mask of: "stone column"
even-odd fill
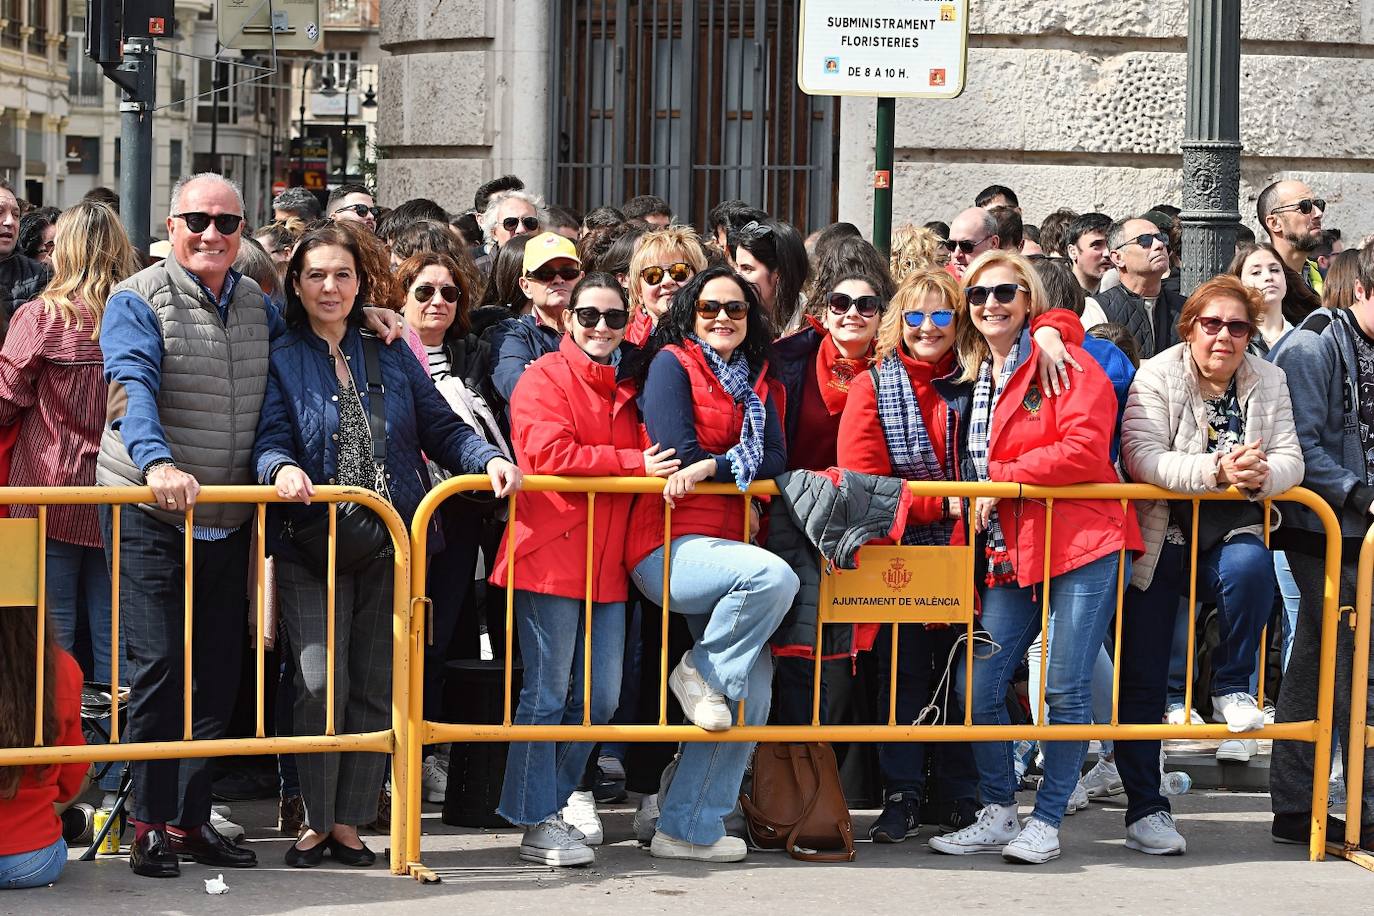
[[[1187,110],[1185,138],[1182,144],[1184,178],[1181,220],[1183,228],[1183,293],[1190,294],[1199,284],[1226,269],[1234,253],[1240,214],[1238,210],[1240,178],[1239,88],[1240,74],[1240,0],[1190,0],[1187,39]]]

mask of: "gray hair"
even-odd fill
[[[1126,241],[1125,232],[1125,227],[1127,223],[1140,218],[1136,216],[1127,216],[1114,220],[1109,226],[1106,234],[1108,251],[1114,251],[1123,245]]]
[[[291,212],[308,223],[321,218],[323,211],[318,197],[304,187],[291,187],[276,196],[271,203],[274,210],[281,210]]]
[[[512,199],[522,200],[530,204],[536,211],[536,215],[540,223],[541,229],[547,224],[549,217],[545,201],[541,196],[522,190],[509,190],[493,195],[481,217],[481,225],[490,246],[497,223],[498,213],[503,203]]]
[[[245,207],[242,191],[237,183],[217,173],[209,172],[202,172],[179,179],[172,188],[169,212],[169,217],[175,216],[180,210],[180,200],[185,189],[193,183],[201,181],[213,181],[229,188],[234,193],[239,209],[240,215],[244,215]]]

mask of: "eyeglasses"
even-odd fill
[[[219,234],[227,236],[233,234],[244,220],[243,215],[226,213],[213,215],[197,211],[183,213],[173,214],[173,218],[183,220],[191,233],[196,234],[204,233],[212,222]]]
[[[695,309],[698,316],[709,319],[715,319],[722,311],[732,320],[744,319],[748,315],[749,306],[748,302],[739,300],[721,301],[702,299],[696,303]]]
[[[528,232],[535,232],[539,227],[539,221],[537,217],[533,216],[527,216],[523,217],[508,217],[502,220],[502,226],[507,232],[516,233],[517,227],[522,226]]]
[[[1212,337],[1218,336],[1224,326],[1230,337],[1237,339],[1248,339],[1254,334],[1254,326],[1246,320],[1235,320],[1225,321],[1218,318],[1207,316],[1194,319],[1206,335]]]
[[[986,236],[978,241],[945,239],[941,244],[952,254],[957,248],[965,254],[970,254],[980,245],[987,241],[990,236]]]
[[[1318,198],[1305,198],[1298,201],[1278,206],[1270,210],[1270,214],[1278,213],[1293,210],[1297,210],[1305,215],[1310,214],[1314,208],[1324,212],[1328,201]]]
[[[986,304],[990,295],[999,303],[1004,305],[1010,303],[1015,299],[1018,292],[1030,292],[1027,288],[1015,283],[1006,283],[993,286],[973,286],[965,288],[965,295],[968,302],[971,306],[982,306]]]
[[[543,284],[551,283],[557,277],[569,282],[577,280],[582,275],[582,269],[578,266],[567,265],[560,267],[543,266],[527,273],[528,276]]]
[[[375,220],[379,215],[381,209],[375,206],[369,207],[361,203],[339,207],[333,212],[336,214],[343,211],[348,211],[352,212],[361,218],[370,214]]]
[[[640,274],[641,278],[651,286],[656,286],[662,283],[665,276],[680,284],[686,282],[695,272],[691,265],[683,262],[676,262],[666,267],[656,266],[645,267]]]
[[[852,297],[846,294],[838,292],[831,292],[828,297],[828,307],[831,314],[835,316],[845,316],[851,308],[856,309],[861,317],[870,318],[882,311],[884,304],[881,298],[875,295]]]
[[[437,287],[431,284],[423,284],[413,287],[412,294],[418,303],[427,303],[432,299],[436,292],[448,303],[456,303],[460,297],[462,291],[456,286],[447,284]]]
[[[1114,250],[1119,250],[1133,244],[1139,245],[1141,247],[1147,249],[1151,248],[1156,240],[1167,248],[1169,242],[1169,238],[1167,234],[1163,232],[1158,232],[1152,234],[1148,233],[1129,239],[1117,246]]]
[[[582,327],[588,329],[594,329],[603,319],[608,329],[615,330],[620,330],[626,327],[629,317],[629,312],[624,309],[614,309],[602,312],[592,307],[568,309],[573,312],[578,324]]]
[[[40,244],[37,249],[38,253],[52,253],[55,247],[55,240],[49,240]]]
[[[938,309],[928,312],[917,310],[911,310],[903,313],[903,320],[908,327],[915,328],[920,328],[928,317],[933,326],[940,328],[949,327],[954,318],[954,311],[947,309]]]

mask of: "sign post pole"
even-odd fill
[[[885,258],[890,255],[892,211],[892,185],[894,142],[895,98],[879,97],[877,101],[875,152],[875,168],[873,190],[873,222],[872,243]]]

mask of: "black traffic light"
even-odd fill
[[[86,39],[87,55],[99,64],[117,64],[123,59],[122,45],[129,38],[157,38],[171,34],[174,24],[174,0],[86,0]]]

